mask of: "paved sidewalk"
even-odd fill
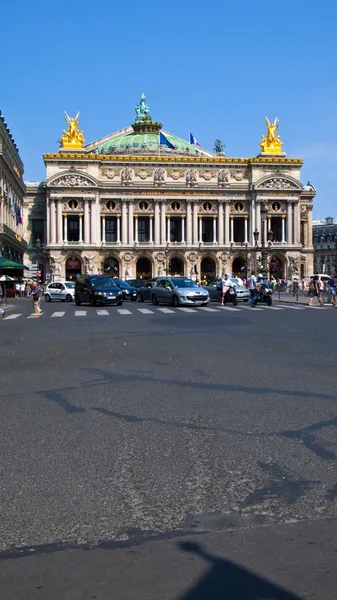
[[[282,302],[299,304],[304,305],[309,305],[309,298],[308,296],[303,294],[304,293],[299,294],[298,299],[297,301],[296,297],[291,293],[283,292],[278,293],[280,292],[275,291],[273,294],[273,302]],[[325,303],[326,306],[332,306],[331,302],[327,302],[329,303]],[[315,304],[318,304],[316,299]]]

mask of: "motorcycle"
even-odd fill
[[[231,285],[227,290],[224,296],[224,304],[231,303],[235,306],[237,305],[237,293],[234,286]]]
[[[251,306],[254,307],[259,302],[263,302],[269,306],[273,305],[272,304],[272,290],[263,283],[262,283],[259,288],[258,292],[254,299],[251,303]]]

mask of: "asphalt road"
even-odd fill
[[[115,306],[100,314],[93,308],[61,303],[43,304],[43,316],[30,319],[30,302],[22,298],[0,323],[1,388],[0,591],[1,600],[106,600],[273,599],[277,600],[314,599],[335,600],[337,593],[337,507],[336,310],[331,308],[281,307],[229,311],[212,304],[213,311],[161,311],[151,305],[123,304],[124,315]]]

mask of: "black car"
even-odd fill
[[[137,289],[144,286],[145,282],[143,279],[129,279],[125,281],[127,282],[126,283],[131,286],[137,288]]]
[[[147,283],[143,282],[143,286],[138,288],[137,291],[137,301],[142,302],[146,300],[151,300],[151,291],[152,289],[155,285],[157,278],[153,278],[146,282]]]
[[[98,304],[117,304],[119,307],[123,302],[123,293],[115,284],[111,278],[105,275],[84,275],[77,278],[75,285],[75,302],[77,306],[80,306],[82,302],[91,304],[91,306],[95,306]]]
[[[134,287],[128,284],[128,282],[115,278],[117,279],[113,279],[113,283],[122,291],[123,295],[123,299],[126,300],[136,301],[137,297],[137,289]]]

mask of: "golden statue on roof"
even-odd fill
[[[277,117],[271,124],[266,116],[265,118],[267,126],[267,135],[265,136],[262,135],[262,140],[260,144],[264,153],[269,154],[282,154],[282,146],[283,144],[280,138],[281,137],[275,134],[277,133],[279,121]]]
[[[79,111],[75,118],[70,118],[65,110],[65,119],[68,124],[68,131],[63,130],[60,142],[62,148],[69,149],[75,149],[82,148],[85,140],[83,132],[78,129],[78,120],[80,113]]]

